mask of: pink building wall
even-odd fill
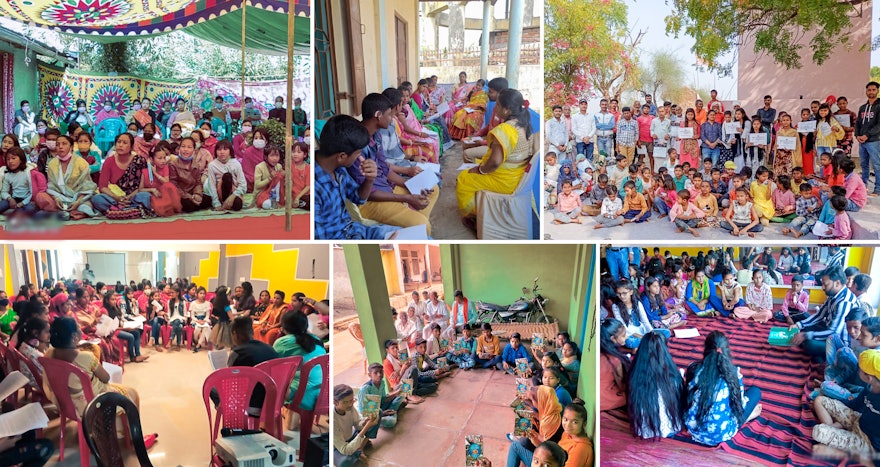
[[[801,69],[788,70],[783,66],[777,64],[768,56],[758,57],[754,52],[753,42],[749,42],[740,47],[738,53],[738,73],[737,96],[743,107],[752,114],[763,105],[763,96],[769,94],[773,96],[773,107],[779,111],[785,111],[795,116],[795,121],[800,121],[800,108],[808,108],[811,101],[817,99],[822,103],[828,95],[847,96],[850,109],[855,112],[860,104],[866,103],[865,88],[870,76],[870,49],[872,25],[872,7],[870,1],[864,7],[861,17],[852,18],[853,32],[848,46],[839,46],[821,66],[815,65],[810,58],[811,52],[808,46],[809,37],[802,41],[806,46]]]

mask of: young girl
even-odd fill
[[[679,233],[686,231],[690,232],[693,236],[698,237],[700,236],[696,229],[699,225],[700,221],[705,217],[705,212],[690,203],[691,193],[687,190],[679,190],[677,197],[677,203],[672,208],[669,213],[670,220],[676,227]]]
[[[82,132],[76,137],[77,149],[76,154],[85,159],[89,166],[92,180],[96,183],[98,182],[100,176],[100,172],[103,161],[101,151],[93,146],[93,140],[91,135],[87,132]]]
[[[829,198],[823,205],[818,217],[818,219],[813,226],[812,231],[813,234],[820,238],[830,238],[833,234],[833,228],[836,218],[836,211]],[[844,188],[836,186],[831,188],[832,197],[837,196],[845,197],[846,192]]]
[[[628,355],[620,348],[626,345],[626,329],[623,323],[615,319],[608,318],[602,321],[600,333],[600,385],[599,394],[601,411],[617,409],[626,405],[627,382],[631,363]]]
[[[168,162],[172,154],[169,143],[162,141],[157,144],[150,157],[147,167],[142,170],[139,192],[150,193],[150,200],[146,207],[152,209],[158,216],[166,217],[183,212],[179,193],[176,186],[169,182],[170,172]]]
[[[193,334],[193,353],[198,352],[203,346],[207,347],[211,328],[209,316],[211,311],[211,303],[206,300],[206,289],[203,287],[198,287],[196,294],[196,299],[189,304],[190,312],[193,322],[194,327]]]
[[[671,209],[677,202],[677,191],[675,183],[672,177],[668,174],[663,177],[663,184],[656,189],[653,203],[654,209],[659,212],[661,218],[668,214]]]
[[[36,212],[37,208],[33,201],[33,186],[31,176],[31,171],[27,169],[25,152],[19,147],[13,147],[8,150],[5,158],[6,166],[5,174],[2,178],[2,186],[0,186],[0,214],[12,209],[13,211],[10,215],[20,212],[27,215],[31,215]]]
[[[700,148],[700,126],[696,119],[694,108],[687,108],[685,115],[685,119],[680,126],[683,128],[693,128],[693,138],[681,138],[681,163],[689,162],[691,166],[699,164],[700,157],[701,153]]]
[[[649,320],[642,304],[638,299],[636,291],[629,280],[623,279],[616,284],[616,300],[612,308],[612,314],[614,318],[622,322],[626,325],[626,331],[627,337],[625,342],[625,346],[632,349],[638,348],[642,337],[654,329]],[[666,329],[665,333],[670,333]]]
[[[618,197],[617,188],[609,184],[606,188],[606,197],[602,202],[599,215],[595,217],[597,223],[593,229],[600,229],[604,227],[611,227],[623,225],[625,218],[617,213],[623,208],[622,200]]]
[[[839,141],[843,139],[845,135],[845,131],[838,121],[831,114],[830,107],[826,102],[819,106],[817,122],[816,138],[816,152],[820,155],[827,153],[831,153],[837,146]]]
[[[798,133],[799,142],[802,149],[801,164],[794,164],[794,166],[801,166],[805,169],[805,174],[809,175],[815,172],[815,148],[816,132],[812,132],[808,133]],[[809,109],[802,109],[801,114],[802,122],[806,122],[811,120],[812,116]],[[778,171],[776,173],[784,173]]]
[[[830,203],[836,213],[834,217],[834,221],[833,225],[826,233],[826,235],[834,239],[843,240],[851,239],[853,234],[850,219],[848,213],[846,212],[847,200],[844,196],[835,195],[830,198]]]
[[[461,347],[459,350],[453,351],[452,361],[457,364],[460,369],[469,370],[474,367],[475,363],[474,357],[476,350],[476,340],[472,336],[472,328],[470,322],[462,327],[462,336],[459,341]]]
[[[647,167],[643,167],[641,170],[641,181],[643,192],[646,196],[653,193],[654,184],[655,184],[652,174],[651,169]]]
[[[821,169],[818,173],[806,177],[809,183],[814,186],[813,192],[814,196],[820,197],[822,193],[826,193],[830,192],[830,187],[835,186],[843,186],[845,180],[845,176],[841,169],[840,165],[843,158],[842,153],[840,157],[832,153],[825,153],[820,156],[819,161]]]
[[[281,205],[284,193],[283,187],[285,174],[281,162],[281,149],[274,145],[266,147],[265,160],[256,165],[254,179],[254,192],[258,193],[255,200],[255,205],[263,209],[271,209],[276,206]]]
[[[789,173],[793,167],[802,167],[801,145],[801,141],[798,135],[797,129],[793,128],[791,116],[785,112],[781,112],[779,118],[780,125],[777,131],[777,138],[773,146],[775,153],[773,164],[773,169],[775,173]],[[779,137],[790,137],[795,138],[795,150],[783,149],[779,149]],[[813,167],[804,167],[805,174],[813,174]]]
[[[161,293],[159,290],[155,290],[151,293],[149,307],[150,310],[148,318],[151,326],[152,335],[154,342],[154,349],[160,352],[164,350],[159,344],[161,332],[161,327],[167,323],[167,314],[161,300]]]
[[[754,237],[754,232],[760,232],[763,228],[759,220],[758,214],[754,208],[753,204],[749,199],[748,191],[743,187],[739,187],[736,191],[736,200],[726,212],[724,218],[720,224],[723,229],[731,231],[731,234],[735,236],[746,234],[750,237]]]
[[[770,171],[766,167],[762,166],[757,169],[755,175],[755,179],[750,186],[750,193],[755,210],[759,216],[760,221],[762,225],[767,225],[775,213],[775,208],[772,199],[772,194],[774,185],[770,178]]]
[[[211,123],[207,121],[203,121],[200,126],[199,130],[201,133],[202,139],[203,141],[202,148],[209,152],[213,157],[218,139],[214,136]]]
[[[642,295],[642,305],[646,313],[654,328],[669,329],[673,329],[683,324],[686,317],[686,313],[667,309],[661,294],[660,278],[652,276],[645,279],[645,291]]]
[[[361,420],[358,413],[354,408],[354,390],[349,386],[342,384],[335,386],[333,394],[334,401],[333,426],[334,464],[347,467],[354,466],[358,461],[366,463],[367,459],[363,452],[369,441],[366,435],[373,427],[379,425],[380,417],[371,417]]]
[[[247,191],[247,182],[241,165],[238,160],[231,159],[232,149],[232,144],[225,140],[218,142],[215,150],[216,158],[208,164],[205,184],[206,192],[212,197],[213,210],[240,211],[243,206],[243,197]]]
[[[156,130],[153,123],[147,123],[143,128],[143,132],[142,136],[136,136],[134,139],[134,152],[144,157],[148,157],[156,146],[160,139],[155,138]]]
[[[312,171],[310,165],[304,162],[309,153],[309,146],[305,143],[299,142],[294,144],[291,155],[292,163],[291,173],[292,179],[292,189],[291,193],[294,197],[292,204],[294,208],[309,210],[310,202],[311,177]]]
[[[837,99],[838,111],[834,113],[836,120],[840,115],[843,120],[848,120],[847,126],[840,125],[845,132],[843,138],[839,139],[837,147],[841,149],[845,152],[846,156],[850,156],[853,144],[854,126],[857,118],[856,114],[848,109],[848,102],[846,97],[842,96]],[[849,116],[847,118],[842,116]]]
[[[721,167],[728,161],[732,161],[737,154],[736,149],[737,137],[739,133],[736,131],[729,133],[726,124],[733,123],[733,114],[729,111],[725,111],[723,115],[722,132],[722,137],[719,145],[720,149],[720,155],[716,166]],[[707,173],[703,176],[708,180],[710,173]]]
[[[736,280],[736,276],[733,270],[725,269],[722,275],[722,280],[719,286],[721,305],[719,311],[723,316],[727,317],[731,315],[737,307],[743,307],[747,304],[743,301],[742,294],[742,290],[740,285]]]
[[[774,206],[774,214],[770,221],[777,223],[789,223],[797,216],[796,212],[796,199],[791,187],[791,181],[789,176],[782,174],[777,177],[777,189],[773,190],[771,197],[771,201]]]
[[[759,402],[762,395],[758,387],[744,388],[739,368],[733,365],[727,337],[721,331],[712,331],[706,338],[702,361],[691,364],[687,371],[687,411],[684,418],[688,429],[693,439],[704,445],[715,446],[732,438],[744,423],[760,416],[761,406]]]
[[[171,335],[168,344],[175,340],[179,351],[182,339],[184,338],[184,329],[189,313],[188,313],[186,301],[180,297],[180,288],[176,285],[172,287],[171,299],[168,302],[168,318],[171,328]]]
[[[642,340],[633,361],[627,386],[627,401],[631,430],[635,437],[656,440],[674,435],[683,428],[683,398],[685,387],[680,373],[674,362],[666,344],[666,338],[658,332],[649,332]]]
[[[694,271],[694,277],[688,284],[685,294],[686,300],[686,304],[691,311],[695,314],[702,317],[711,316],[718,316],[720,313],[715,288],[715,284],[706,275],[705,270],[699,269]]]
[[[770,134],[764,131],[762,127],[762,123],[759,116],[756,115],[751,117],[751,124],[744,133],[743,136],[745,143],[744,158],[743,163],[748,166],[753,167],[764,165],[765,155],[770,145]],[[754,144],[750,139],[750,134],[764,134],[767,140],[762,144]]]
[[[751,318],[760,323],[768,322],[772,317],[773,300],[770,286],[764,283],[764,274],[762,270],[757,269],[752,272],[752,282],[747,285],[745,298],[746,306],[734,308],[734,318],[745,319]]]
[[[791,326],[798,322],[808,318],[809,298],[809,293],[803,289],[804,281],[804,276],[800,275],[795,275],[791,281],[791,288],[787,291],[783,301],[781,311],[774,313],[774,319],[778,321],[784,321],[787,325]]]

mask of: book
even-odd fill
[[[797,329],[791,330],[787,327],[771,327],[768,338],[768,344],[776,346],[789,346],[791,338],[799,331]]]
[[[363,402],[363,412],[362,416],[366,418],[377,417],[379,416],[381,401],[381,395],[364,395],[365,399]]]
[[[448,361],[446,357],[438,357],[437,362],[437,366],[439,370],[448,371],[449,369],[449,365]]]
[[[531,410],[517,410],[515,418],[514,433],[515,436],[526,436],[529,431],[531,431],[532,425],[532,419],[535,413]]]
[[[463,343],[461,339],[457,339],[454,343],[453,346],[454,352],[459,352],[457,351],[463,350],[464,346]]]
[[[545,346],[545,339],[543,333],[533,333],[531,343],[532,347],[541,350],[543,350]]]
[[[216,370],[227,367],[228,359],[228,351],[224,350],[215,350],[208,352],[208,358],[210,363],[213,370]]]
[[[449,347],[449,340],[444,338],[440,340],[440,351],[443,352],[448,351]]]
[[[684,329],[677,329],[673,330],[674,334],[676,338],[695,338],[700,336],[699,330],[696,328],[686,328]]]
[[[528,370],[529,370],[528,359],[524,358],[519,358],[515,360],[516,364],[516,373],[520,375],[525,375]]]
[[[413,378],[405,378],[401,380],[400,390],[401,388],[401,393],[404,397],[412,395],[413,387]]]
[[[528,407],[525,402],[521,397],[517,396],[509,405],[513,410],[515,412],[518,410],[524,410],[528,408]]]
[[[471,466],[476,465],[476,462],[483,457],[483,442],[482,435],[467,435],[465,440],[466,456],[466,466]]]
[[[399,352],[399,359],[401,363],[404,363],[409,361],[410,360],[410,356],[407,348],[401,348]]]
[[[530,386],[530,380],[527,378],[516,378],[517,397],[524,397],[528,391]]]

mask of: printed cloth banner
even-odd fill
[[[284,97],[285,107],[292,105],[295,98],[300,98],[302,102],[302,107],[310,117],[311,111],[311,102],[310,79],[294,79],[293,88],[293,97],[288,100],[286,96],[287,90],[287,80],[279,80],[252,82],[245,82],[245,95],[254,99],[254,107],[260,111],[264,118],[268,117],[269,111],[274,108],[274,101],[277,96]],[[242,109],[241,88],[241,81],[211,78],[203,78],[198,80],[196,92],[194,98],[194,105],[200,107],[203,112],[211,109],[216,95],[223,96],[226,106],[231,109]]]
[[[152,109],[158,112],[167,100],[173,105],[179,97],[190,101],[196,85],[196,80],[173,82],[158,81],[128,76],[105,76],[81,74],[67,70],[61,70],[38,64],[41,117],[47,121],[60,122],[70,111],[74,110],[77,99],[84,99],[90,114],[94,118],[105,102],[109,100],[114,108],[123,115],[132,109],[132,101],[149,97],[152,101]]]

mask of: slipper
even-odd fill
[[[413,395],[409,395],[411,396],[407,396],[407,402],[415,405],[423,403],[425,399],[421,397]]]
[[[147,449],[149,450],[158,441],[157,439],[159,435],[156,433],[155,433],[144,436],[144,443]]]

